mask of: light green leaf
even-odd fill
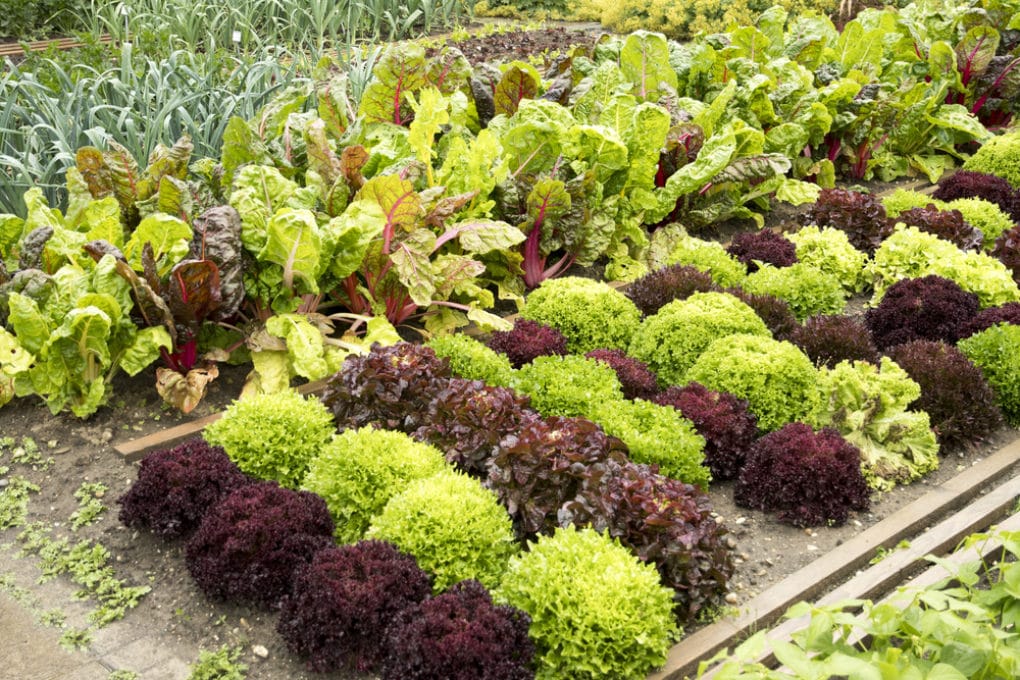
[[[47,319],[40,310],[36,301],[19,293],[11,293],[8,300],[9,314],[8,323],[15,333],[22,347],[32,354],[38,354],[50,339],[51,328]]]
[[[322,239],[323,243],[322,254],[324,259],[319,267],[340,281],[358,270],[372,241],[380,237],[386,224],[386,215],[375,200],[363,199],[351,203],[342,215],[331,220],[323,229]]]
[[[78,231],[84,231],[86,241],[104,240],[119,248],[124,247],[124,230],[121,223],[121,216],[120,207],[114,197],[111,196],[92,201],[82,211]]]
[[[525,235],[518,229],[502,221],[484,220],[474,220],[454,224],[447,233],[454,232],[461,247],[466,253],[483,254],[497,250],[508,250],[521,243],[526,239]]]
[[[659,191],[657,208],[646,212],[644,220],[645,224],[658,222],[675,209],[676,202],[680,197],[698,190],[726,167],[730,162],[736,150],[736,139],[731,129],[707,139],[694,162],[683,166],[667,179],[666,186]]]
[[[187,255],[193,233],[189,225],[178,218],[158,213],[144,219],[131,235],[124,247],[124,255],[129,264],[137,271],[143,270],[141,260],[143,247],[146,243],[151,244],[155,260],[162,275]]]
[[[266,319],[266,329],[269,334],[284,339],[287,346],[287,354],[294,373],[309,380],[318,380],[329,374],[329,367],[324,356],[324,346],[322,332],[308,320],[306,316],[299,314],[279,314]]]
[[[166,328],[162,326],[153,326],[139,329],[132,343],[125,351],[120,360],[120,366],[127,374],[132,376],[136,375],[150,365],[160,357],[160,350],[163,349],[168,351],[172,349],[172,341]]]
[[[631,93],[643,101],[656,102],[662,97],[676,92],[678,82],[676,73],[669,64],[669,48],[664,35],[645,31],[635,31],[626,38],[620,56],[620,66],[623,76],[632,86]]]
[[[420,93],[417,102],[412,95],[407,95],[416,116],[409,126],[408,143],[414,151],[417,158],[426,168],[426,174],[429,186],[435,186],[432,167],[435,151],[433,147],[435,137],[444,125],[449,122],[449,102],[438,90],[432,87],[425,87]]]
[[[808,203],[812,203],[816,201],[821,192],[821,188],[818,184],[786,178],[785,177],[776,192],[776,199],[794,205],[802,205]]]
[[[321,237],[315,216],[310,210],[285,208],[274,213],[267,224],[267,239],[265,245],[257,256],[259,260],[279,265],[283,271],[282,285],[289,290],[294,290],[297,282],[304,282],[299,292],[318,293],[318,279],[321,255]]]
[[[426,306],[432,301],[437,285],[430,257],[436,246],[436,237],[432,232],[425,230],[418,230],[399,242],[395,242],[390,257],[399,280],[407,289],[412,301],[421,306]]]

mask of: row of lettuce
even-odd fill
[[[0,217],[0,317],[4,322],[0,396],[38,394],[56,411],[67,408],[84,417],[108,400],[110,376],[121,367],[133,374],[161,356],[158,388],[167,400],[187,409],[199,400],[218,360],[253,361],[253,389],[277,390],[294,374],[311,380],[332,373],[357,339],[343,333],[375,318],[374,333],[415,318],[432,334],[473,322],[492,329],[506,325],[489,311],[499,299],[519,302],[526,291],[576,265],[605,262],[607,277],[633,279],[653,268],[657,250],[649,235],[665,225],[682,224],[693,231],[733,217],[758,219],[773,200],[809,203],[838,176],[892,178],[920,170],[933,178],[966,157],[974,144],[994,139],[979,117],[986,110],[1008,119],[1016,99],[1007,95],[1017,71],[1011,30],[1000,34],[985,15],[922,18],[910,13],[866,11],[839,33],[828,20],[808,14],[792,19],[776,7],[751,26],[681,45],[646,32],[575,49],[544,75],[525,62],[472,67],[454,48],[442,47],[430,57],[415,43],[389,47],[359,101],[353,99],[347,76],[323,64],[315,85],[293,86],[249,120],[229,120],[220,159],[193,159],[189,139],[156,150],[144,165],[119,146],[80,149],[67,175],[67,202],[62,211],[47,205],[37,189],[26,194],[26,215]],[[318,358],[294,362],[297,351]]]

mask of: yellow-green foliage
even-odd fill
[[[569,352],[581,354],[597,349],[626,349],[640,321],[641,315],[635,304],[622,293],[603,282],[579,277],[564,277],[547,280],[528,295],[520,313],[521,317],[551,326],[561,331],[567,339]]]
[[[993,250],[996,239],[1013,226],[1012,219],[995,204],[980,198],[960,198],[947,203],[945,209],[960,211],[965,221],[977,229],[981,230],[983,235],[983,248],[988,251]]]
[[[317,398],[306,399],[292,390],[253,396],[235,402],[227,408],[222,418],[205,428],[203,437],[211,444],[222,447],[230,459],[245,473],[260,478],[274,480],[287,487],[296,488],[303,478],[311,460],[323,450],[335,433],[332,415]]]
[[[654,565],[640,561],[616,540],[589,528],[579,529],[571,527],[557,530],[553,536],[540,536],[527,552],[513,559],[496,597],[528,613],[531,618],[529,634],[536,644],[536,680],[589,680],[643,678],[649,671],[663,663],[672,640],[680,634],[673,613],[673,591],[661,585]]]
[[[433,576],[434,592],[442,592],[458,581],[474,578],[490,589],[498,584],[512,555],[517,552],[509,515],[493,493],[473,478],[451,471],[445,471],[431,477],[412,482],[405,491],[392,498],[374,519],[367,533],[367,538],[390,541],[402,551],[413,556],[421,568]]]
[[[897,189],[880,200],[881,201],[889,217],[895,217],[908,210],[915,208],[923,208],[930,204],[934,205],[940,209],[944,209],[944,203],[926,194],[916,191],[904,189]]]
[[[353,543],[362,538],[373,516],[379,513],[392,497],[404,491],[413,481],[432,476],[448,468],[442,452],[432,446],[415,441],[401,432],[371,428],[357,430],[348,430],[336,437],[310,465],[302,487],[317,494],[324,499],[336,523],[335,536],[340,541]]]
[[[1005,179],[1015,188],[1020,188],[1020,130],[1002,136],[993,138],[987,142],[969,159],[964,163],[964,169],[996,175]]]
[[[666,265],[679,264],[693,266],[702,271],[709,273],[715,283],[722,287],[735,287],[741,285],[747,274],[746,266],[729,254],[721,244],[713,241],[708,241],[694,237],[687,237],[677,242],[668,256]]]
[[[820,0],[814,3],[803,0],[694,0],[690,2],[678,2],[674,0],[586,0],[582,5],[585,17],[594,17],[597,8],[602,8],[597,16],[603,25],[618,33],[625,33],[641,29],[661,32],[672,38],[684,40],[702,32],[712,33],[725,31],[731,24],[752,25],[760,14],[774,5],[781,5],[795,15],[808,9],[824,13],[832,12],[836,5],[835,0]]]

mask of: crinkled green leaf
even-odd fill
[[[385,213],[376,201],[369,199],[363,199],[351,203],[342,215],[331,220],[322,230],[323,247],[322,251],[323,261],[319,264],[322,270],[327,271],[338,280],[344,279],[358,270],[372,242],[380,237],[387,222]]]
[[[436,246],[436,237],[432,232],[425,230],[418,230],[398,242],[394,243],[390,257],[400,282],[407,290],[412,300],[420,306],[428,305],[432,300],[436,290],[437,282],[433,269],[433,264],[430,258]]]
[[[421,45],[410,43],[390,46],[375,65],[372,79],[365,90],[360,103],[358,114],[366,122],[386,122],[404,126],[414,117],[407,100],[405,95],[415,92],[425,84],[425,73],[426,63],[424,49]]]
[[[501,115],[512,116],[518,109],[522,100],[536,98],[541,79],[535,68],[529,64],[521,62],[514,62],[503,74],[496,86],[494,93],[494,99],[495,115]]]
[[[191,228],[179,218],[158,213],[143,219],[124,245],[124,256],[136,271],[142,271],[142,249],[145,244],[151,245],[154,258],[163,274],[177,262],[188,254],[193,233]]]
[[[525,235],[518,229],[502,221],[484,220],[473,220],[457,223],[450,228],[449,232],[455,232],[457,241],[465,252],[477,254],[482,254],[498,250],[508,250],[521,243],[525,240]]]
[[[663,34],[637,31],[627,36],[620,54],[620,67],[624,77],[632,86],[631,92],[641,100],[654,102],[665,96],[676,92],[678,82],[676,73],[669,64],[669,47]]]
[[[309,380],[318,380],[329,374],[329,368],[324,355],[323,333],[302,314],[277,314],[266,320],[266,329],[270,334],[285,340],[287,348],[287,355],[294,373]]]
[[[729,164],[736,150],[736,138],[732,131],[728,131],[708,138],[694,162],[686,164],[670,176],[658,195],[658,206],[645,214],[645,223],[652,223],[660,221],[674,209],[677,201],[680,197],[698,190]]]
[[[293,290],[298,282],[303,283],[299,292],[317,293],[322,243],[319,229],[314,215],[310,210],[284,208],[275,212],[269,220],[267,227],[267,239],[265,245],[257,256],[259,260],[273,263],[282,268],[282,284],[288,290]]]
[[[136,375],[150,365],[160,357],[160,350],[172,351],[173,343],[169,334],[164,326],[149,326],[138,330],[130,346],[125,350],[120,359],[120,366],[127,374],[132,376]]]
[[[415,117],[409,126],[408,143],[414,151],[417,158],[425,167],[429,186],[434,186],[433,172],[432,168],[435,151],[433,147],[435,138],[440,131],[449,121],[449,102],[436,88],[428,87],[421,90],[417,101],[412,95],[408,95],[408,99],[415,113]]]

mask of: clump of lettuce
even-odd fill
[[[912,411],[907,408],[921,396],[921,388],[905,371],[889,358],[883,357],[879,366],[863,361],[842,361],[832,369],[820,369],[818,381],[820,400],[810,418],[816,427],[834,427],[848,441],[860,449],[862,470],[869,485],[874,489],[886,491],[898,484],[907,484],[938,468],[939,444],[931,428],[928,414],[922,411]]]
[[[868,255],[852,246],[845,232],[832,228],[820,228],[814,225],[808,225],[787,236],[795,244],[797,259],[837,278],[847,294],[861,293],[868,285],[865,269],[868,261]]]

